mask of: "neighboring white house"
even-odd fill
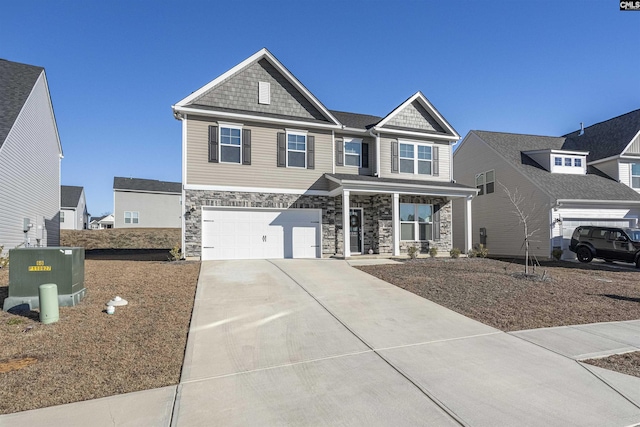
[[[624,184],[612,179],[601,171],[588,165],[591,153],[575,143],[574,139],[566,137],[552,137],[480,131],[471,131],[454,153],[454,177],[458,183],[476,186],[480,193],[473,199],[472,244],[484,243],[492,255],[505,256],[524,256],[522,225],[514,213],[514,208],[506,196],[503,185],[512,193],[517,192],[523,199],[521,207],[530,218],[528,225],[530,231],[537,230],[531,239],[531,250],[536,257],[549,258],[554,248],[561,248],[565,259],[576,257],[568,248],[572,232],[579,225],[636,226],[640,213],[640,194]],[[454,225],[454,245],[465,248],[464,236],[457,233]],[[454,224],[466,222],[454,204]]]
[[[89,224],[89,228],[93,230],[113,228],[114,224],[114,218],[113,214],[110,214],[102,216],[96,217],[92,217]]]
[[[87,211],[85,193],[83,187],[77,186],[69,186],[61,185],[61,192],[60,228],[63,229],[77,230],[88,229],[89,221],[89,215]]]
[[[60,165],[62,157],[62,150],[44,68],[0,59],[0,244],[7,250],[25,243],[32,246],[58,246],[60,239],[59,226],[60,203]]]
[[[114,228],[181,228],[181,205],[182,187],[181,183],[160,181],[147,179],[114,177]]]

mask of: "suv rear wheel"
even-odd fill
[[[590,249],[584,246],[582,246],[577,249],[576,254],[578,260],[583,263],[587,263],[591,261],[592,261],[593,257],[592,253]]]

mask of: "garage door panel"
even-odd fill
[[[312,209],[268,210],[242,209],[219,210],[205,209],[203,213],[202,232],[202,259],[246,259],[315,258],[320,257],[320,211]]]

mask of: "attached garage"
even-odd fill
[[[294,209],[278,210],[274,209],[202,208],[202,260],[260,259],[303,258],[321,258],[321,209]]]

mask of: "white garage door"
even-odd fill
[[[635,219],[612,219],[600,218],[586,219],[570,218],[568,219],[563,219],[562,224],[562,246],[563,252],[562,259],[570,260],[576,258],[575,254],[569,250],[569,247],[572,235],[575,228],[582,225],[586,225],[610,227],[620,227],[624,228],[631,227],[635,224]]]
[[[320,258],[320,227],[321,211],[312,209],[265,210],[255,209],[208,209],[204,208],[202,218],[202,260],[247,259],[308,258]]]

